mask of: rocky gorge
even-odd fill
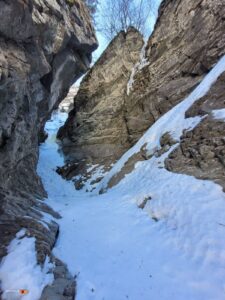
[[[125,253],[138,246],[137,239],[141,245],[147,268],[142,275],[146,273],[149,281],[149,269],[154,270],[154,264],[150,268],[147,262],[150,251],[146,240],[163,255],[177,244],[183,252],[192,247],[186,239],[186,223],[179,220],[181,198],[185,200],[183,206],[185,216],[194,211],[196,203],[203,208],[188,220],[190,232],[207,211],[210,222],[202,220],[201,228],[212,225],[200,235],[199,249],[190,254],[196,257],[205,251],[204,266],[217,250],[220,261],[212,260],[221,272],[219,263],[223,264],[223,252],[212,247],[222,244],[221,232],[214,228],[214,223],[224,227],[221,205],[217,212],[221,218],[215,223],[214,204],[224,197],[225,182],[225,123],[223,113],[225,106],[225,73],[219,63],[225,55],[225,8],[223,0],[166,0],[162,1],[153,33],[146,42],[140,32],[131,26],[128,31],[122,31],[114,38],[94,65],[90,68],[93,52],[98,46],[94,28],[87,8],[82,0],[0,0],[0,229],[0,259],[6,257],[8,247],[20,230],[24,229],[22,237],[34,237],[38,265],[44,266],[47,258],[52,264],[53,283],[44,288],[39,298],[43,300],[71,300],[75,298],[77,273],[68,271],[72,265],[90,253],[88,270],[99,270],[101,263],[95,264],[100,258],[101,249],[94,250],[97,243],[106,248],[102,260],[108,255],[115,259],[110,266],[105,281],[115,277],[113,272],[116,259],[112,253],[124,255],[123,242],[130,236]],[[72,84],[85,73],[66,121],[57,132],[58,153],[63,154],[63,165],[53,165],[54,158],[43,156],[46,163],[41,162],[42,180],[36,171],[39,158],[39,147],[45,141],[47,136],[44,129],[54,110],[61,106]],[[100,282],[97,287],[87,278],[83,279],[85,288],[91,293],[79,296],[81,300],[104,299],[105,293],[95,294],[104,285],[98,273],[91,278]],[[140,236],[144,235],[144,243],[135,232],[139,223],[148,222],[139,212],[146,211],[153,227],[157,229],[156,244],[152,245],[145,230],[141,227]],[[143,259],[132,254],[130,258],[119,262],[126,268],[134,263],[133,256],[139,261],[135,274],[141,269]],[[131,288],[137,284],[139,293],[144,289],[139,281],[128,287],[125,295],[138,300],[136,290]],[[114,218],[122,206],[124,215],[132,214],[126,226]],[[159,248],[170,234],[179,238],[168,248]],[[46,186],[46,181],[51,189],[52,179],[44,172],[56,175],[55,194]],[[124,202],[128,198],[139,207],[137,214]],[[174,207],[176,183],[183,193]],[[62,199],[61,204],[43,201],[49,196]],[[88,203],[82,193],[92,190],[97,194],[88,193],[92,201]],[[109,213],[109,219],[98,214],[94,207]],[[75,197],[83,199],[82,203],[71,201],[73,189]],[[186,299],[183,291],[179,291],[177,300]],[[199,204],[201,197],[208,204],[207,209]],[[96,197],[107,200],[103,208]],[[220,296],[206,298],[204,293],[205,300],[221,300]],[[56,242],[61,230],[63,234],[57,248]],[[162,227],[171,230],[163,237]],[[206,194],[210,194],[210,188],[214,193],[209,201]],[[93,232],[84,226],[90,222]],[[51,252],[55,246],[60,256]],[[167,264],[158,272],[163,273],[167,268]],[[83,249],[79,253],[71,246]],[[170,205],[163,202],[168,196]],[[168,299],[165,291],[161,299]],[[191,105],[182,105],[188,99]],[[185,184],[176,181],[179,176]],[[159,266],[164,266],[158,256]],[[192,299],[202,299],[200,294]],[[216,75],[212,75],[218,63]],[[71,93],[65,102],[71,101]],[[155,296],[160,294],[158,286],[156,292]],[[84,184],[90,182],[91,189]],[[85,236],[85,232],[91,232],[90,236]],[[113,206],[107,211],[108,203]],[[124,274],[118,281],[123,282]],[[95,172],[99,168],[105,172]],[[110,203],[112,197],[116,204]],[[107,299],[113,299],[111,293]],[[96,233],[96,240],[91,239]],[[81,190],[79,195],[75,188]]]

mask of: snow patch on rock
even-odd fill
[[[221,120],[225,121],[225,109],[219,109],[217,110],[213,110],[212,113],[214,119]]]

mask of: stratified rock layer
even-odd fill
[[[130,95],[126,99],[126,111],[127,127],[130,134],[129,139],[131,144],[135,143],[146,130],[165,113],[181,101],[186,98],[225,52],[225,21],[224,17],[225,11],[224,0],[199,0],[195,1],[187,0],[164,0],[161,6],[157,23],[153,34],[149,40],[146,50],[146,54],[149,64],[136,74],[133,86]],[[186,112],[186,118],[200,115],[205,117],[196,128],[191,131],[184,132],[179,147],[171,153],[165,163],[168,170],[195,176],[196,178],[213,180],[225,189],[225,154],[224,149],[225,125],[224,121],[213,119],[213,110],[224,108],[225,104],[224,73],[213,86],[207,95],[201,99]],[[124,169],[110,182],[113,185],[128,172]],[[167,151],[171,145],[167,145]]]
[[[160,8],[158,20],[153,33],[148,42],[146,49],[146,58],[147,62],[144,67],[138,68],[134,78],[133,86],[129,90],[129,95],[127,95],[127,86],[124,84],[120,86],[118,80],[121,73],[110,62],[120,60],[119,53],[108,49],[82,83],[80,91],[75,99],[75,107],[63,129],[59,134],[63,141],[63,147],[64,153],[73,159],[82,159],[84,154],[88,154],[101,162],[103,157],[115,153],[114,160],[134,144],[152,124],[156,121],[165,113],[188,96],[225,52],[225,21],[224,17],[225,9],[224,0],[164,0]],[[79,167],[77,172],[73,172],[70,164],[62,173],[65,177],[70,178],[80,172]],[[131,39],[134,44],[136,39]]]
[[[147,60],[149,61],[149,65],[144,67],[141,71],[136,74],[134,83],[130,95],[126,100],[126,115],[128,131],[131,144],[137,141],[143,133],[162,115],[186,97],[202,79],[225,52],[225,21],[224,17],[225,11],[224,0],[164,0],[161,6],[157,23],[153,34],[149,40],[146,51]]]
[[[0,2],[0,135],[0,252],[0,258],[6,254],[6,246],[15,235],[22,227],[27,229],[28,234],[36,237],[37,241],[38,261],[43,264],[46,254],[50,255],[58,232],[58,226],[54,221],[50,224],[48,229],[39,221],[42,217],[41,212],[47,212],[58,218],[59,216],[36,198],[42,199],[46,195],[36,171],[38,155],[38,143],[43,137],[43,129],[45,122],[53,110],[66,95],[71,84],[87,70],[91,61],[91,53],[97,47],[97,43],[88,12],[82,1],[74,0],[72,5],[67,0],[6,0]]]
[[[121,31],[117,37],[113,40],[97,62],[82,81],[80,88],[74,102],[74,108],[71,112],[65,125],[60,131],[58,135],[62,139],[64,153],[69,155],[71,159],[77,160],[91,158],[92,160],[99,159],[103,159],[118,158],[128,146],[127,141],[127,129],[124,116],[125,112],[124,108],[125,94],[127,83],[132,69],[139,58],[140,52],[143,45],[143,39],[141,35],[137,30],[130,28],[127,33]]]

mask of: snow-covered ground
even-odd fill
[[[129,174],[116,186],[101,196],[95,190],[91,193],[75,190],[72,182],[65,181],[54,171],[64,163],[56,142],[56,131],[66,121],[67,113],[55,113],[45,127],[50,136],[40,148],[40,157],[38,169],[50,198],[45,201],[61,214],[59,239],[54,249],[56,256],[66,263],[71,273],[77,278],[77,300],[180,300],[225,300],[225,195],[219,185],[209,181],[198,180],[191,176],[171,173],[164,169],[164,160],[176,145],[160,157],[153,157],[146,161],[137,163],[133,172]],[[3,282],[3,290],[24,288],[30,290],[29,294],[20,299],[37,300],[44,285],[52,282],[52,275],[47,272],[52,267],[47,261],[43,270],[37,265],[34,247],[35,242],[34,238],[23,237],[23,229],[10,244],[7,255],[0,266],[0,277]],[[168,130],[177,142],[184,129],[191,129],[201,121],[200,117],[185,119],[183,114],[194,102],[205,94],[221,73],[225,71],[225,58],[224,56],[190,96],[157,121],[146,133],[135,146],[125,154],[99,184],[98,190],[106,187],[110,178],[120,170],[129,158],[145,144],[149,153],[153,153],[160,146],[159,139]],[[215,110],[212,114],[214,118],[224,120],[224,110]],[[137,207],[146,200],[146,204],[143,210]],[[48,221],[49,215],[44,215],[43,222]]]
[[[8,254],[1,263],[0,268],[0,276],[1,288],[4,292],[1,299],[8,300],[18,300],[22,299],[31,300],[37,300],[40,298],[43,288],[47,285],[53,283],[53,275],[51,272],[53,265],[49,262],[49,258],[46,259],[43,269],[37,263],[36,253],[35,248],[35,238],[31,237],[32,238],[25,237],[26,230],[21,228],[21,231],[17,233],[16,237],[10,244],[8,248]]]
[[[73,183],[63,180],[55,171],[56,167],[63,165],[63,159],[60,155],[55,139],[56,131],[67,115],[55,114],[46,127],[49,137],[45,144],[41,146],[40,152],[39,171],[49,195],[48,203],[61,214],[59,239],[54,250],[55,254],[66,263],[77,281],[77,300],[121,300],[125,299],[136,300],[221,300],[225,298],[225,196],[220,186],[208,181],[198,180],[191,176],[171,173],[165,170],[163,162],[168,153],[158,158],[153,157],[147,161],[137,163],[133,172],[125,177],[117,186],[100,196],[95,192],[89,193],[74,190]],[[185,100],[156,122],[136,145],[122,157],[100,184],[99,188],[104,187],[112,175],[120,170],[124,163],[146,142],[149,153],[159,146],[159,139],[168,129],[178,142],[183,129],[194,128],[199,122],[201,118],[184,119],[184,113],[199,97],[203,96],[221,73],[225,71],[225,58],[222,58],[197,89]],[[137,206],[150,197],[143,211]]]

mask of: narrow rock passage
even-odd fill
[[[152,220],[143,210],[138,209],[130,195],[119,194],[117,188],[102,195],[98,195],[75,190],[72,183],[64,180],[55,172],[57,166],[63,165],[63,159],[60,155],[55,138],[58,127],[65,121],[66,114],[56,113],[46,126],[49,136],[46,142],[41,146],[38,170],[49,196],[47,203],[61,214],[59,239],[54,250],[55,254],[67,264],[70,271],[77,280],[77,300],[121,300],[125,299],[138,300],[215,300],[222,300],[225,291],[224,278],[224,257],[221,257],[221,268],[213,261],[209,264],[202,254],[198,255],[194,258],[187,255],[180,245],[171,243],[171,239],[176,231],[175,225],[171,230],[171,225],[165,231],[165,223]],[[220,225],[218,230],[225,230]],[[186,244],[183,248],[192,246]]]

